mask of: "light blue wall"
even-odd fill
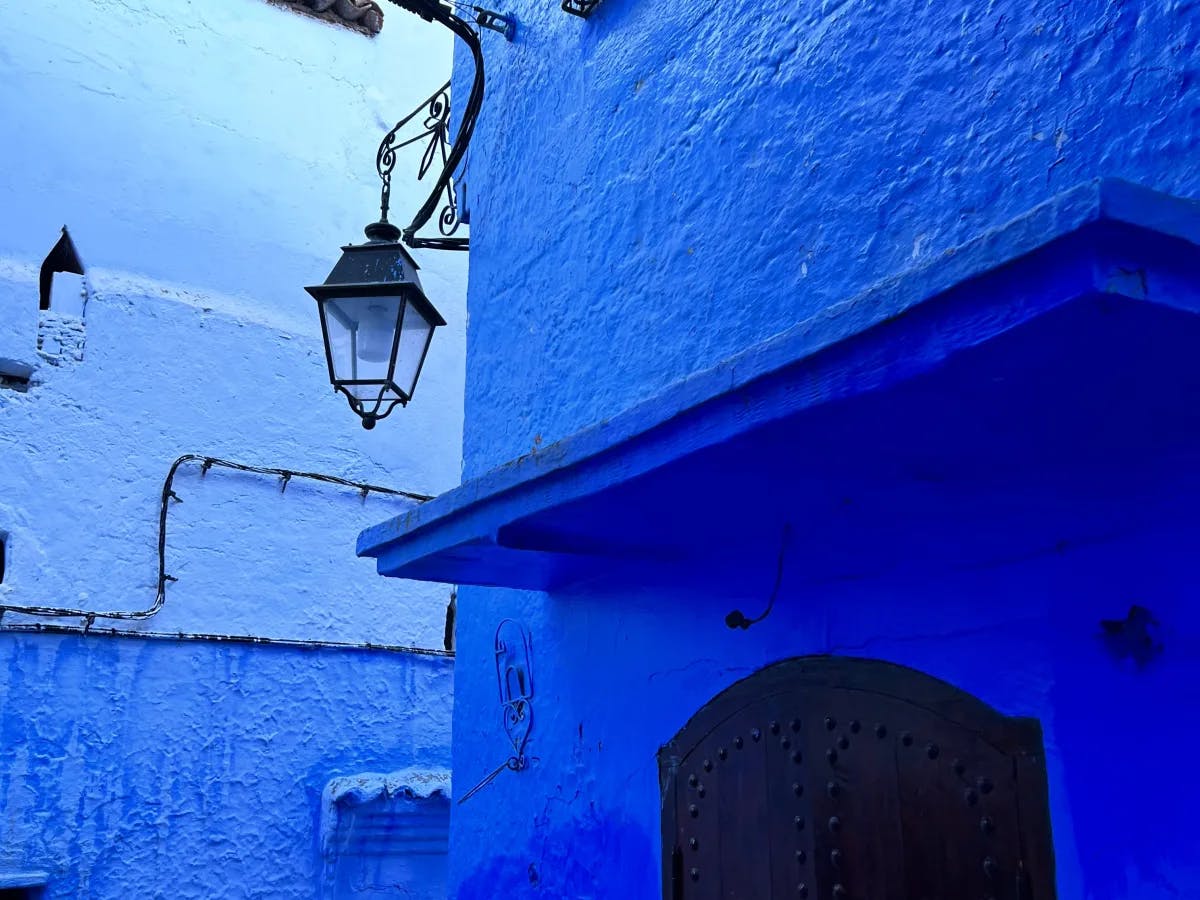
[[[465,464],[471,476],[557,440],[905,268],[930,260],[1078,182],[1114,175],[1184,196],[1200,195],[1200,181],[1187,159],[1200,140],[1193,53],[1200,15],[1184,4],[703,4],[603,0],[590,22],[579,22],[547,3],[514,3],[523,27],[516,45],[490,47],[489,95],[472,158],[473,225]],[[461,794],[507,755],[496,698],[492,637],[501,617],[518,618],[532,634],[536,688],[530,770],[506,773],[454,812],[451,875],[459,896],[653,898],[659,892],[659,799],[655,753],[699,707],[723,688],[774,660],[813,652],[868,656],[910,665],[968,690],[1008,714],[1037,716],[1045,729],[1060,898],[1070,900],[1154,900],[1200,893],[1200,848],[1187,811],[1200,799],[1200,786],[1180,761],[1195,742],[1200,656],[1190,556],[1197,535],[1184,514],[1085,546],[959,573],[922,565],[904,575],[817,585],[785,584],[772,617],[747,632],[731,632],[722,620],[732,606],[754,613],[769,591],[774,569],[747,571],[741,582],[685,595],[665,589],[550,595],[474,588],[461,591],[454,744],[456,792]],[[1145,670],[1110,656],[1099,636],[1101,619],[1121,617],[1134,602],[1148,606],[1163,624],[1164,653]],[[1130,472],[1116,458],[1095,472],[1095,494],[1140,509],[1137,491],[1111,488]],[[1164,497],[1192,466],[1154,470]],[[722,515],[724,484],[710,485],[712,514]],[[988,527],[1022,528],[1018,516]],[[1190,487],[1173,495],[1186,509]]]
[[[140,610],[154,602],[160,492],[168,467],[182,453],[201,453],[243,462],[323,473],[430,494],[457,481],[458,376],[453,333],[439,346],[412,405],[369,433],[328,385],[320,337],[283,327],[262,308],[238,309],[222,295],[183,293],[145,282],[101,285],[89,301],[86,318],[43,315],[43,337],[56,329],[75,336],[70,351],[44,355],[28,391],[0,390],[0,531],[7,532],[8,557],[0,604],[73,606],[96,610]],[[383,582],[353,552],[357,529],[410,506],[411,502],[296,479],[282,492],[278,479],[214,469],[202,477],[198,463],[180,468],[168,520],[167,572],[175,577],[161,613],[142,623],[104,622],[119,627],[441,647],[449,588]],[[37,306],[35,280],[5,281],[0,272],[0,297]],[[31,621],[10,613],[5,624]]]
[[[449,322],[435,336],[413,404],[369,434],[329,385],[314,303],[302,286],[323,281],[346,242],[362,241],[361,227],[379,215],[375,147],[383,132],[444,82],[450,70],[450,38],[397,8],[376,39],[258,0],[126,2],[42,3],[13,18],[0,38],[0,265],[0,319],[21,323],[14,337],[4,328],[3,347],[23,341],[22,358],[35,368],[28,392],[0,390],[0,530],[11,535],[2,602],[138,609],[152,598],[157,495],[171,460],[190,451],[258,464],[321,472],[432,495],[457,483],[460,474],[466,254],[417,252],[426,291]],[[356,531],[396,504],[296,482],[281,496],[276,485],[219,471],[172,513],[175,583],[159,628],[399,643],[440,641],[448,589],[413,589],[379,582],[352,553]],[[38,268],[66,222],[86,268],[90,294],[84,311],[60,295],[38,329]],[[392,200],[398,218],[424,198],[411,158],[399,161]],[[181,498],[200,484],[195,467],[181,471]],[[51,338],[60,331],[72,336],[67,350]]]
[[[393,8],[376,39],[258,0],[53,0],[0,12],[0,357],[33,367],[27,391],[0,387],[0,531],[8,547],[0,604],[139,610],[154,602],[160,490],[170,462],[186,452],[322,473],[433,495],[456,484],[460,474],[466,254],[417,254],[426,291],[448,321],[433,343],[413,404],[368,433],[328,383],[315,305],[302,286],[319,282],[379,209],[375,149],[382,134],[447,79],[451,64],[449,35]],[[313,896],[320,790],[333,777],[448,765],[451,664],[393,653],[267,650],[238,645],[4,633],[49,622],[78,630],[81,618],[53,620],[7,613],[0,628],[0,880],[17,865],[51,873],[51,897]],[[449,588],[384,582],[353,551],[361,527],[407,506],[407,502],[294,480],[283,493],[277,480],[191,466],[180,469],[167,530],[167,605],[146,622],[97,620],[95,627],[442,648]],[[52,309],[38,317],[38,267],[67,223],[87,271],[86,305],[59,280]],[[402,222],[425,196],[414,177],[421,147],[398,165],[392,201]]]
[[[0,256],[41,262],[65,221],[86,265],[232,295],[310,320],[311,297],[295,288],[324,278],[341,244],[362,239],[361,229],[379,214],[379,184],[374,170],[376,145],[387,130],[449,78],[451,36],[394,7],[385,11],[385,28],[374,38],[259,0],[190,3],[185,0],[48,0],[6,16],[0,56],[0,167],[8,174],[0,183]],[[441,280],[462,291],[466,260],[457,254],[417,255],[435,282],[428,294],[452,309],[461,299],[453,289],[436,297]],[[415,183],[416,156],[401,159],[392,206],[402,222],[424,196]]]

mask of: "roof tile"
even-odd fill
[[[291,7],[327,20],[343,23],[372,35],[379,33],[383,24],[383,11],[379,4],[371,0],[272,0],[280,5]]]

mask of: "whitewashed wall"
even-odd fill
[[[460,471],[466,254],[417,252],[426,291],[450,323],[436,335],[414,402],[368,433],[328,383],[314,305],[302,286],[322,281],[345,243],[362,241],[361,228],[379,214],[374,152],[384,131],[449,78],[450,36],[387,3],[384,31],[374,38],[257,0],[43,0],[29,5],[0,2],[0,326],[0,356],[22,355],[36,366],[28,392],[0,388],[0,533],[7,533],[7,561],[0,603],[140,609],[154,601],[159,490],[171,460],[184,453],[208,454],[256,464],[318,471],[431,494],[457,484]],[[354,540],[359,528],[388,517],[402,503],[294,480],[282,494],[276,481],[214,470],[201,480],[195,467],[181,469],[169,527],[166,570],[174,576],[163,612],[142,625],[98,621],[98,626],[441,646],[447,590],[377,578],[371,562],[354,558]],[[36,350],[37,269],[66,223],[87,269],[90,291],[85,313],[60,289],[50,314],[42,316],[43,347]],[[423,197],[412,159],[400,162],[393,192],[393,219],[403,225]]]

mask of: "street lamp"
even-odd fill
[[[336,390],[343,393],[367,430],[373,428],[377,420],[385,417],[398,405],[406,405],[412,396],[435,328],[447,324],[422,290],[415,261],[399,241],[400,229],[386,222],[376,222],[366,228],[367,243],[344,246],[342,256],[323,284],[305,288],[318,302],[330,380]]]
[[[484,76],[482,49],[476,32],[454,12],[456,7],[472,10],[476,26],[499,32],[511,42],[517,25],[511,18],[477,6],[439,0],[391,0],[398,6],[452,30],[469,48],[476,72],[453,145],[445,151],[449,112],[448,86],[432,96],[424,134],[397,145],[397,132],[417,114],[406,116],[384,137],[376,157],[382,183],[380,220],[366,227],[367,243],[343,246],[341,258],[323,284],[305,288],[318,302],[330,380],[336,390],[343,393],[367,430],[411,398],[435,329],[447,323],[422,291],[415,261],[404,245],[414,248],[468,250],[469,239],[449,236],[458,221],[452,177],[466,151],[483,100]],[[388,221],[391,179],[398,148],[426,137],[432,140],[420,175],[432,161],[434,148],[440,145],[443,166],[430,195],[407,227],[402,230]],[[430,218],[445,195],[449,212],[443,214],[442,225],[454,224],[438,238],[419,237],[416,233]]]

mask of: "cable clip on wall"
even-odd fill
[[[225,642],[390,651],[452,658],[454,654],[449,650],[368,642],[354,643],[324,640],[305,640],[219,633],[158,632],[144,630],[128,631],[115,628],[95,629],[96,619],[131,622],[140,622],[153,618],[165,605],[167,585],[179,579],[166,572],[166,556],[168,513],[171,504],[184,502],[174,489],[174,480],[179,467],[191,463],[200,463],[200,476],[205,477],[213,467],[279,478],[281,491],[295,478],[354,489],[365,499],[372,493],[422,503],[432,498],[428,495],[385,487],[326,474],[245,464],[209,456],[185,454],[174,461],[168,471],[160,495],[157,549],[158,571],[156,596],[150,607],[134,610],[109,610],[103,611],[44,605],[0,604],[0,621],[7,612],[54,619],[77,618],[84,623],[82,628],[44,623],[0,623],[0,631],[29,631],[70,634],[77,633],[178,640],[216,640]]]

